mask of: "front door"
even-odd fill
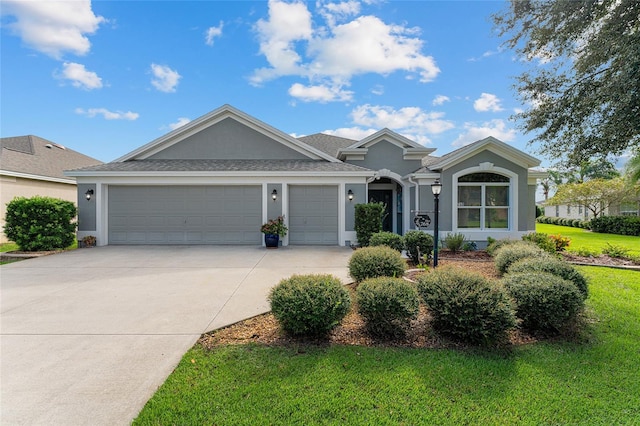
[[[393,219],[392,215],[393,201],[393,190],[368,190],[369,200],[370,203],[383,203],[384,207],[384,214],[382,224],[383,231],[389,232],[393,232]]]

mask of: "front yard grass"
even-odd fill
[[[571,238],[571,242],[567,250],[569,251],[586,250],[598,254],[609,244],[623,247],[629,250],[628,255],[636,257],[640,257],[640,237],[634,236],[599,233],[592,232],[584,229],[557,225],[536,223],[536,232],[544,233],[549,235],[558,234]]]
[[[588,324],[576,341],[547,341],[518,346],[509,351],[385,348],[354,346],[264,346],[255,344],[219,347],[210,352],[197,345],[187,353],[170,377],[146,405],[133,424],[140,425],[197,424],[245,425],[264,424],[352,424],[356,425],[387,424],[587,424],[591,425],[640,424],[640,370],[638,366],[640,341],[640,272],[593,267],[579,267],[590,279],[591,295],[587,302]]]

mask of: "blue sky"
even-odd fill
[[[289,134],[300,136],[321,132],[357,139],[386,127],[435,149],[440,156],[458,147],[490,135],[534,155],[527,143],[531,136],[521,134],[509,117],[524,106],[518,101],[511,86],[524,65],[511,51],[502,50],[489,16],[506,5],[498,1],[319,1],[315,2],[271,1],[77,1],[69,2],[4,0],[2,5],[1,52],[0,136],[35,134],[106,162],[110,161],[222,105],[227,103]]]

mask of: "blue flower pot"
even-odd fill
[[[279,235],[275,234],[265,234],[265,244],[267,248],[277,248],[279,244]]]

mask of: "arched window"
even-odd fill
[[[511,229],[510,219],[511,215],[511,178],[501,174],[489,172],[478,172],[458,176],[457,181],[457,228],[481,230],[497,229],[506,230]]]

